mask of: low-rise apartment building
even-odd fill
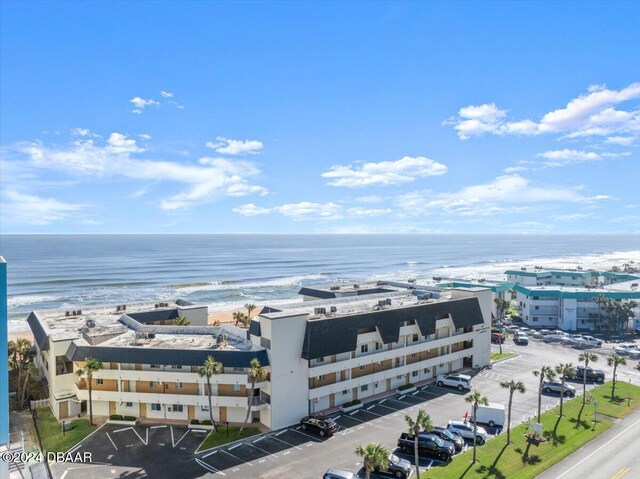
[[[260,383],[252,396],[247,372],[252,359],[256,358],[265,366],[269,365],[265,348],[255,347],[246,338],[246,332],[230,325],[219,327],[207,326],[207,307],[179,301],[175,303],[158,303],[154,305],[131,305],[91,311],[58,311],[32,312],[27,319],[36,341],[36,360],[48,389],[50,408],[58,420],[86,413],[89,394],[86,376],[79,376],[75,373],[83,367],[87,358],[94,358],[102,362],[102,368],[93,374],[92,383],[93,414],[99,416],[126,415],[156,422],[171,420],[209,419],[208,393],[205,378],[199,376],[198,369],[210,355],[223,364],[224,372],[211,378],[213,418],[218,421],[243,422],[250,402],[255,415],[267,404],[260,399]],[[192,324],[183,326],[173,324],[178,317],[187,317]]]
[[[426,381],[439,374],[490,363],[491,290],[484,288],[457,288],[437,293],[390,287],[381,292],[373,287],[365,294],[265,307],[252,321],[248,330],[224,324],[220,327],[206,326],[206,309],[182,301],[87,311],[58,311],[32,312],[28,319],[36,341],[37,361],[48,389],[50,407],[58,420],[86,414],[89,398],[87,378],[76,374],[88,357],[102,361],[102,368],[92,375],[93,412],[95,416],[129,415],[151,422],[202,420],[209,418],[207,380],[198,375],[198,369],[209,355],[224,365],[224,372],[211,378],[212,413],[216,421],[242,422],[250,406],[253,420],[276,430],[296,423],[303,416],[394,390],[401,385]],[[250,362],[255,358],[269,370],[269,376],[252,391],[248,373]],[[192,317],[191,326],[174,325],[176,317]]]
[[[444,291],[439,294],[400,288],[385,287],[388,291],[312,300],[297,304],[266,306],[250,325],[250,337],[254,345],[266,347],[269,356],[272,377],[264,390],[270,395],[271,408],[261,412],[261,421],[270,428],[277,428],[294,423],[302,416],[333,408],[354,400],[365,400],[372,396],[393,391],[401,385],[426,381],[439,374],[490,363],[491,291],[486,288],[463,288]],[[317,291],[302,290],[303,296],[316,297]]]

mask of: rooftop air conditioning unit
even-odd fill
[[[78,310],[77,313],[78,315],[82,315],[82,311],[80,310]]]
[[[121,305],[117,305],[116,307],[116,311],[118,312],[121,311]]]
[[[314,308],[314,314],[318,315],[321,314],[326,314],[326,308],[324,307],[316,307],[318,308]]]
[[[392,300],[389,298],[388,297],[385,301],[385,302],[387,305],[391,305],[392,304]]]
[[[336,313],[337,311],[337,307],[335,306],[331,306],[330,308],[330,312],[332,313]]]
[[[148,335],[147,335],[149,339],[154,339],[156,335],[156,333],[148,333]]]
[[[125,311],[127,307],[126,303],[125,305],[122,305],[121,308],[124,312]]]
[[[94,321],[89,319],[88,321],[87,319],[85,323],[87,328],[94,328],[96,325]]]
[[[378,302],[378,306],[382,307],[383,306],[387,304],[386,299],[384,300],[379,300]]]
[[[70,316],[70,311],[65,311],[65,316],[68,317]]]
[[[359,289],[360,287],[360,285],[358,284],[353,284],[353,289]]]
[[[156,309],[160,307],[160,306],[157,302],[154,307],[156,308]]]
[[[408,283],[416,283],[416,279],[414,278],[409,278],[408,281]]]
[[[340,290],[340,286],[331,286],[330,289],[332,291],[336,291]]]

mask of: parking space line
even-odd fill
[[[268,436],[261,436],[261,437],[252,442],[254,444],[266,438]]]
[[[365,421],[355,417],[350,417],[351,420],[354,420],[360,423],[367,422]],[[371,414],[373,414],[372,412]]]
[[[391,407],[380,404],[377,405],[380,407],[382,407],[390,410],[395,412],[399,410],[397,409],[395,409]]]
[[[107,436],[112,444],[117,451],[118,449],[111,437],[110,437],[108,433],[106,433]]]
[[[241,462],[241,463],[249,465],[251,467],[255,467],[250,462],[244,461],[238,457],[224,450],[221,450],[221,452],[226,454]]]
[[[295,429],[289,429],[293,432],[295,432],[297,433],[305,436],[311,439],[315,442],[317,441],[317,438],[314,437],[301,431],[299,431]]]
[[[269,452],[252,444],[245,443],[246,446],[252,447],[266,454],[275,458],[279,457],[276,454],[272,453]]]
[[[123,428],[116,430],[112,431],[115,433],[118,432],[122,432],[130,429],[134,429],[131,427],[125,427],[127,428]]]
[[[348,416],[352,416],[360,411],[361,410],[357,409],[356,410],[348,414],[350,415]]]
[[[402,400],[406,395],[403,395],[399,397],[398,400]]]
[[[384,417],[383,416],[376,413],[374,413],[370,411],[364,411],[364,413],[369,414],[376,416],[380,418],[380,417]],[[363,422],[365,422],[364,420]]]
[[[283,430],[275,434],[274,436],[276,436],[276,437],[281,435],[286,432],[287,432],[287,429]]]
[[[298,446],[296,446],[285,441],[280,439],[279,438],[274,436],[274,437],[271,438],[274,439],[287,445],[291,447],[293,447],[299,450],[301,450],[303,449]]]
[[[370,406],[367,408],[366,409],[367,411],[375,407],[377,405],[375,404],[371,406]]]
[[[210,472],[217,473],[222,474],[220,475],[226,476],[226,474],[216,469],[198,458],[194,460],[202,467]]]
[[[228,451],[230,451],[244,444],[245,443],[241,442],[237,444],[236,444],[233,446],[228,448]]]
[[[143,440],[142,438],[134,428],[131,428],[144,445],[148,445],[148,429],[146,429],[147,439],[147,441]]]
[[[216,450],[212,451],[208,453],[203,456],[202,457],[202,458],[206,458],[217,453],[218,451],[219,450]]]
[[[182,441],[182,439],[191,431],[187,430],[183,436],[175,443],[174,447],[177,446],[180,441]]]
[[[157,426],[151,426],[150,429],[166,428],[168,426],[166,425],[161,425]]]

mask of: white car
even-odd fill
[[[601,340],[594,338],[596,337],[584,335],[583,338],[584,344],[590,347],[598,347],[602,346],[602,340]]]
[[[619,355],[625,356],[629,354],[630,350],[632,350],[636,349],[636,348],[635,344],[629,343],[631,344],[624,344],[614,347],[614,352]]]
[[[633,348],[629,348],[628,350],[628,354],[631,360],[632,359],[640,359],[640,346],[636,346]]]
[[[569,337],[568,333],[562,332],[554,332],[554,333],[544,336],[543,340],[546,342],[559,342],[563,340],[564,339]]]
[[[446,375],[441,375],[437,376],[436,381],[436,385],[440,387],[444,387],[444,386],[456,388],[460,391],[466,390],[471,390],[471,377],[467,375],[459,374],[448,374]]]
[[[473,441],[474,435],[474,427],[472,422],[466,421],[449,421],[447,425],[447,429],[452,432],[455,433],[464,438]],[[487,439],[488,435],[486,430],[478,425],[476,433],[476,444],[483,444]]]

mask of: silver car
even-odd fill
[[[562,382],[556,381],[545,381],[543,384],[543,391],[546,393],[552,393],[552,392],[560,394],[560,393],[571,396],[575,396],[576,392],[575,387],[565,383],[563,387]]]

